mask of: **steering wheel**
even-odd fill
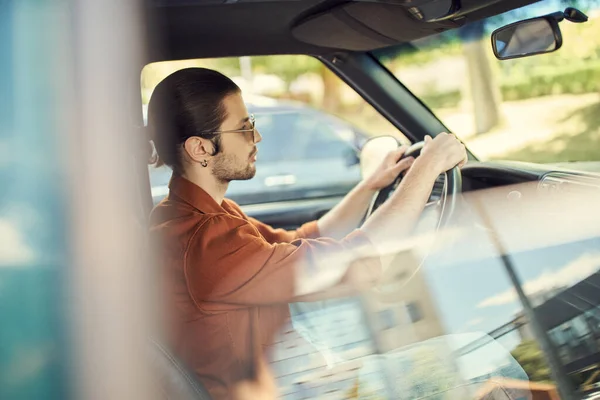
[[[445,227],[457,208],[462,188],[462,176],[459,167],[455,167],[444,173],[445,177],[442,193],[439,201],[428,203],[425,207],[423,214],[429,210],[434,208],[439,208],[439,214],[435,226],[435,233],[441,228]],[[399,185],[404,175],[400,174],[393,183],[378,192],[373,201],[366,215],[366,219],[372,214],[387,200],[390,195]],[[373,293],[376,294],[380,301],[386,302],[388,298],[392,301],[396,301],[396,290],[388,292],[381,287],[373,287]],[[424,142],[422,141],[414,144],[408,148],[402,158],[419,156],[424,146]],[[422,257],[408,279],[402,286],[406,285],[415,275],[420,269],[428,255]],[[391,277],[397,273],[394,271],[397,267],[391,266]]]
[[[446,225],[456,208],[459,195],[462,191],[462,177],[460,168],[455,167],[445,173],[444,185],[440,201],[435,203],[429,203],[426,207],[437,205],[441,206],[441,211],[437,227],[438,228]],[[387,200],[390,195],[399,185],[404,176],[401,173],[392,184],[380,190],[374,198],[366,215],[366,219],[373,213]],[[424,146],[424,141],[420,141],[412,145],[407,149],[402,158],[419,156]]]

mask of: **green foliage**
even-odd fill
[[[600,93],[600,61],[581,65],[577,67],[572,66],[538,69],[537,73],[526,76],[507,76],[501,82],[500,90],[503,101],[515,101],[551,95],[565,94]],[[461,99],[460,90],[440,93],[431,93],[421,95],[422,100],[433,109],[457,107]]]
[[[227,76],[238,76],[241,74],[240,67],[240,59],[236,57],[225,58],[213,59],[212,62],[213,68],[217,70]]]
[[[462,54],[462,44],[458,36],[455,31],[449,31],[447,35],[442,34],[421,40],[417,43],[412,44],[407,43],[376,51],[373,53],[377,59],[385,65],[389,70],[394,71],[401,67],[425,65],[445,57],[453,56]]]
[[[561,23],[564,44],[557,52],[512,60],[500,61],[490,57],[490,61],[496,64],[493,69],[496,73],[500,91],[504,102],[558,94],[574,94],[600,92],[600,18],[593,18],[586,24]],[[387,66],[391,68],[412,63],[418,65],[429,62],[451,59],[461,52],[462,44],[450,41],[432,38],[429,42],[429,47],[421,50],[415,54]],[[434,109],[456,107],[460,102],[462,93],[457,90],[449,92],[417,93],[427,105]],[[579,1],[582,10],[586,10],[599,3],[600,1]],[[530,13],[522,17],[532,17]]]
[[[155,86],[162,80],[172,73],[183,68],[196,67],[201,67],[214,69],[230,77],[241,76],[240,59],[236,57],[228,58],[181,60],[153,63],[146,66],[142,72],[141,80],[143,103],[148,103],[150,95]],[[280,55],[278,56],[263,56],[251,57],[252,70],[254,74],[274,74],[289,84],[302,74],[309,73],[315,73],[323,75],[326,67],[320,61],[313,57],[300,55]]]
[[[529,377],[530,381],[539,382],[552,382],[549,368],[545,360],[542,352],[536,341],[529,340],[521,343],[511,352],[512,356],[518,361]]]
[[[315,73],[319,73],[323,65],[320,61],[313,57],[300,55],[279,55],[275,56],[260,56],[250,57],[253,74],[271,74],[276,75],[285,81],[289,84],[298,77],[303,74],[311,72]],[[228,76],[236,76],[241,74],[239,58],[222,58],[213,60],[213,64],[216,69]]]
[[[324,66],[320,61],[313,57],[294,55],[281,55],[279,56],[266,56],[252,57],[253,71],[256,73],[273,74],[278,76],[289,84],[299,76],[306,73],[320,73]]]
[[[565,70],[564,68],[549,73],[533,75],[528,78],[508,83],[502,86],[502,91],[503,99],[507,101],[537,97],[556,94],[577,94],[595,92],[600,92],[600,63],[596,64],[586,65],[576,69],[571,67]]]

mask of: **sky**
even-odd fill
[[[520,302],[499,259],[495,258],[445,266],[424,265],[424,272],[447,335],[455,335],[456,347],[461,347],[508,322],[522,309]],[[572,286],[600,269],[600,237],[516,254],[512,255],[515,269],[523,284],[524,291],[529,295],[552,288]],[[470,379],[495,370],[508,364],[516,365],[509,352],[521,342],[516,330],[498,339],[459,359],[459,363],[464,378]]]
[[[455,265],[439,267],[425,267],[425,273],[445,327],[448,333],[481,331],[488,332],[510,321],[522,308],[505,270],[498,258],[494,258]],[[584,241],[515,254],[513,258],[515,269],[522,282],[525,293],[531,295],[537,292],[559,287],[568,287],[586,278],[600,268],[600,239],[596,238]]]

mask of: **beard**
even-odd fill
[[[242,160],[235,155],[231,154],[224,154],[220,153],[215,159],[212,168],[213,175],[220,181],[226,183],[236,180],[248,180],[254,177],[256,173],[256,166],[248,160]]]

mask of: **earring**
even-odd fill
[[[207,167],[208,163],[206,160],[202,160],[200,163],[201,166],[203,167]]]

